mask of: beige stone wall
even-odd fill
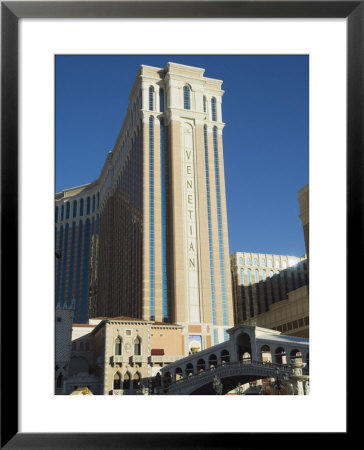
[[[169,329],[165,327],[161,326],[151,326],[151,349],[164,349],[164,354],[168,356],[184,356],[184,344],[183,337],[181,329]]]
[[[244,322],[244,324],[248,324],[271,329],[277,329],[284,334],[305,337],[309,337],[309,324],[308,320],[309,316],[309,295],[308,286],[304,286],[288,293],[288,299],[276,303],[270,307],[270,310]]]

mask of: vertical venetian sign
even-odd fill
[[[186,278],[187,284],[186,289],[188,308],[189,322],[197,323],[201,322],[200,309],[199,268],[199,261],[198,252],[199,244],[197,223],[198,223],[196,202],[195,167],[195,161],[193,137],[193,127],[189,124],[183,125],[183,143],[182,147],[183,153],[183,185],[184,207],[185,229],[185,260],[187,276]]]

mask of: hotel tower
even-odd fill
[[[200,336],[203,349],[226,339],[226,330],[234,325],[226,209],[222,137],[223,124],[221,106],[223,93],[221,80],[204,77],[204,69],[169,62],[164,69],[141,65],[130,94],[128,110],[114,147],[107,157],[99,178],[90,184],[66,190],[56,195],[56,251],[61,258],[56,258],[56,305],[76,299],[75,322],[84,323],[91,317],[115,317],[126,316],[150,321],[179,324],[183,326],[186,352],[192,337]]]

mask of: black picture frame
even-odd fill
[[[318,1],[314,0],[298,1],[201,1],[189,2],[187,9],[185,1],[67,1],[1,1],[1,224],[1,409],[1,448],[12,449],[96,449],[113,448],[128,449],[151,448],[195,449],[254,448],[261,447],[263,440],[278,439],[265,433],[67,433],[18,433],[18,409],[17,374],[18,294],[18,152],[18,24],[20,18],[235,18],[347,18],[347,224],[347,255],[363,254],[363,174],[364,71],[364,1]],[[356,263],[347,272],[347,300],[356,288],[355,283],[363,272],[363,263],[356,258]],[[300,437],[300,445],[312,438],[307,432],[304,437]],[[337,433],[339,438],[348,436],[349,428],[346,433]],[[6,369],[11,360],[11,370]]]

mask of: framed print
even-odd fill
[[[339,395],[331,395],[336,383],[322,378],[328,364],[332,368],[334,361],[323,361],[322,334],[331,337],[339,325],[342,336],[346,335],[346,299],[350,296],[360,264],[354,265],[344,275],[343,262],[357,252],[362,236],[362,174],[361,149],[363,145],[363,29],[364,7],[362,1],[254,1],[189,1],[33,2],[1,1],[1,103],[1,370],[1,445],[5,448],[105,448],[105,439],[109,448],[165,448],[237,448],[253,446],[280,433],[336,432],[345,438],[346,397],[345,382]],[[60,102],[55,95],[57,59],[69,55],[98,55],[102,67],[102,55],[179,55],[192,54],[197,62],[199,55],[300,55],[310,60],[310,208],[314,212],[310,228],[310,301],[314,309],[322,302],[320,314],[309,315],[313,333],[310,359],[313,381],[309,396],[278,399],[244,397],[244,415],[234,396],[196,398],[168,396],[124,396],[116,401],[113,395],[78,398],[51,394],[49,377],[54,371],[52,332],[54,325],[47,320],[54,304],[48,293],[54,290],[54,188],[55,102]],[[128,341],[128,336],[134,329],[130,322],[112,344],[115,355],[121,356],[123,341],[138,357],[144,336]],[[324,258],[340,260],[340,276],[335,288],[322,282],[329,274]],[[192,355],[203,348],[204,338],[194,327],[186,342]],[[344,381],[346,362],[345,337],[335,346],[342,359],[340,374]],[[325,422],[313,419],[314,414],[326,415],[334,398],[338,411]],[[208,99],[212,123],[220,119],[219,102]],[[186,86],[183,91],[184,110],[190,110],[195,100]],[[295,420],[288,418],[285,425],[278,421],[278,415],[295,410]],[[164,100],[148,91],[147,101],[160,106]],[[121,378],[115,378],[109,390],[122,391]],[[220,89],[215,78],[208,78],[210,91]],[[259,410],[265,419],[263,424],[252,423]],[[70,152],[64,166],[70,172],[73,158]],[[243,176],[239,190],[244,205],[245,185]],[[124,387],[137,386],[137,379],[127,379]],[[89,82],[90,74],[80,81],[80,86]],[[92,208],[92,195],[83,208]],[[191,314],[199,314],[191,300]],[[120,64],[114,74],[127,69]],[[156,187],[149,176],[149,190]],[[219,137],[211,136],[211,147]],[[186,218],[189,227],[198,225]],[[193,199],[186,194],[186,205]],[[81,173],[82,163],[78,162],[77,170]],[[158,299],[147,307],[154,308]],[[330,315],[325,309],[331,304]],[[219,171],[213,175],[219,181]]]

